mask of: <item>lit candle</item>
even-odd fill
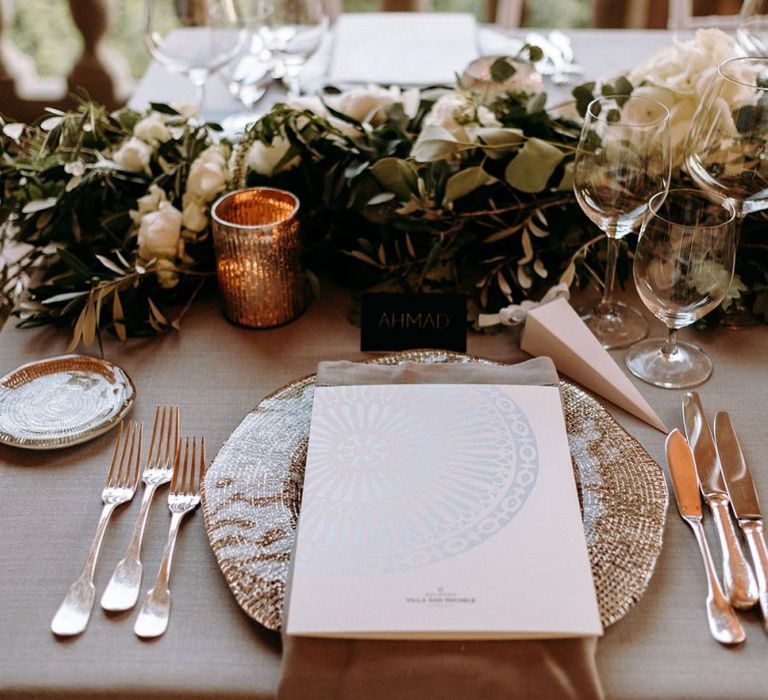
[[[250,188],[223,195],[212,207],[214,249],[216,254],[218,283],[225,316],[234,323],[253,328],[267,328],[284,324],[292,320],[302,312],[305,306],[305,280],[300,259],[301,245],[297,215],[300,200],[287,191],[270,188]]]

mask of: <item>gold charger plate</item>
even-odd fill
[[[135,397],[135,388],[130,378],[121,368],[105,360],[82,355],[65,355],[28,363],[14,370],[0,379],[0,443],[17,447],[40,450],[60,448],[88,441],[106,432],[116,425],[129,412]]]
[[[299,511],[314,388],[314,375],[295,381],[268,396],[243,420],[221,449],[205,476],[202,503],[206,531],[218,563],[238,603],[253,619],[272,630],[281,629],[286,585]],[[661,548],[668,494],[662,471],[635,439],[628,435],[598,402],[571,383],[560,382],[570,448],[579,493],[586,538],[603,626],[618,621],[640,598],[648,584]],[[393,365],[404,361],[498,363],[453,352],[418,350],[379,357],[370,362]]]

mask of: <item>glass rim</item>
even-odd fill
[[[611,122],[610,124],[618,126],[651,127],[670,121],[670,111],[664,104],[654,99],[642,96],[629,94],[630,95],[614,95],[610,96],[602,95],[590,101],[587,107],[586,114],[593,119],[601,121],[605,123],[609,123],[600,113],[594,114],[592,110],[593,105],[618,98],[626,98],[625,103],[631,100],[643,102],[654,105],[661,108],[661,114],[659,118],[653,121],[641,122],[621,121]]]
[[[734,76],[730,75],[726,72],[727,68],[732,64],[739,62],[752,62],[763,63],[768,70],[768,57],[744,56],[738,56],[726,60],[719,64],[718,69],[718,74],[723,78],[733,83],[757,90],[768,90],[768,85],[763,86],[757,85],[755,81],[746,81]]]
[[[211,205],[210,214],[213,221],[220,225],[245,231],[258,231],[270,228],[287,222],[294,218],[300,209],[300,201],[298,197],[288,190],[266,186],[255,186],[230,191],[222,195]],[[293,201],[294,205],[292,210],[284,217],[272,222],[261,224],[240,224],[228,221],[219,216],[217,212],[218,208],[228,199],[247,192],[272,192],[285,195]]]
[[[719,194],[715,193],[708,194],[699,189],[681,187],[658,192],[651,196],[648,207],[651,214],[665,223],[675,227],[688,229],[709,228],[717,228],[729,225],[737,219],[736,207],[730,199]],[[698,198],[711,205],[718,206],[729,213],[728,217],[715,223],[703,225],[697,224],[688,224],[673,220],[659,213],[660,209],[667,201],[670,194],[679,195],[685,195]]]

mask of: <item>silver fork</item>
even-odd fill
[[[170,570],[179,526],[183,517],[195,509],[200,503],[200,487],[205,473],[205,443],[202,437],[200,441],[200,453],[198,458],[196,439],[192,439],[190,451],[190,440],[188,436],[185,440],[183,459],[181,455],[182,450],[178,449],[168,502],[169,509],[172,515],[168,538],[154,587],[147,593],[133,629],[137,635],[144,638],[158,637],[164,633],[168,626],[171,604],[171,595],[169,587]]]
[[[143,426],[131,420],[121,423],[115,445],[106,485],[102,491],[103,508],[92,544],[79,577],[70,587],[66,596],[52,620],[51,629],[55,635],[66,636],[76,635],[84,631],[88,623],[95,599],[94,573],[103,537],[111,515],[118,505],[129,502],[134,496],[138,482],[141,459],[141,446],[143,431]]]
[[[142,567],[140,556],[144,532],[150,508],[156,489],[171,480],[176,452],[178,448],[180,415],[178,406],[156,406],[149,451],[142,476],[144,489],[141,506],[125,556],[117,565],[101,599],[102,609],[113,611],[122,611],[131,609],[138,599],[142,576]]]

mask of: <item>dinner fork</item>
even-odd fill
[[[178,448],[180,415],[178,406],[156,406],[155,415],[149,449],[142,477],[144,490],[140,509],[125,556],[117,565],[101,599],[102,609],[113,611],[122,611],[131,609],[137,603],[142,577],[142,567],[140,556],[144,532],[150,508],[156,489],[171,480],[176,452]]]
[[[79,634],[84,631],[88,623],[95,599],[94,573],[101,545],[110,517],[118,505],[129,502],[134,496],[138,482],[141,458],[141,445],[144,425],[131,420],[120,425],[108,474],[106,485],[102,491],[103,508],[93,541],[80,575],[70,587],[66,596],[52,620],[51,629],[55,635],[68,636]]]
[[[202,437],[200,441],[200,453],[198,459],[196,438],[192,439],[190,451],[190,440],[188,436],[185,440],[183,459],[181,455],[181,449],[177,450],[176,461],[168,501],[169,509],[172,515],[168,538],[154,587],[147,593],[133,629],[137,635],[144,638],[150,638],[162,635],[167,628],[170,614],[171,600],[169,582],[172,559],[180,523],[184,516],[194,510],[200,503],[200,487],[205,473],[205,443]]]

